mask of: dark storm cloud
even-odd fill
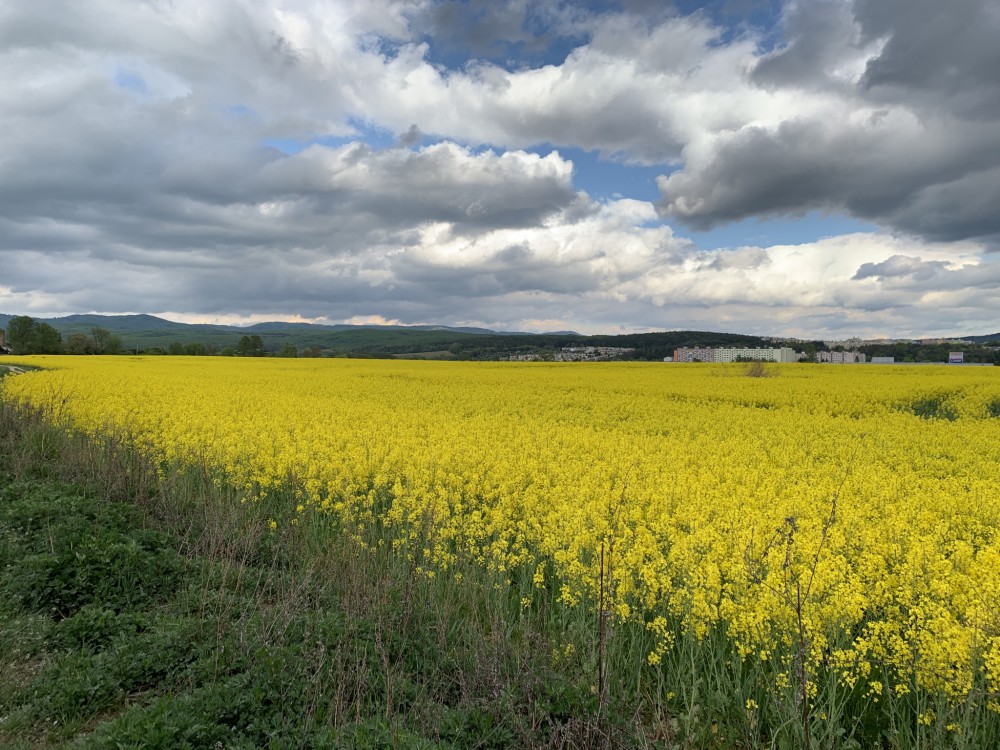
[[[859,0],[851,6],[829,1],[791,5],[784,18],[785,45],[760,59],[750,80],[779,96],[791,89],[803,92],[803,108],[772,125],[745,124],[737,129],[715,133],[712,148],[697,153],[685,148],[683,170],[660,179],[662,212],[701,229],[752,216],[802,213],[813,209],[839,210],[935,241],[977,238],[996,247],[1000,232],[1000,178],[1000,6],[987,0],[962,0],[953,4],[921,0]]]
[[[872,102],[893,103],[935,114],[971,118],[1000,116],[1000,61],[1000,6],[991,0],[854,0],[851,4],[834,0],[789,3],[781,24],[786,43],[760,60],[752,72],[753,81],[771,87],[790,86],[797,87],[838,86],[844,82],[841,69],[853,54],[865,49],[873,53],[865,62],[860,79],[851,83]]]
[[[853,277],[854,281],[870,278],[886,279],[897,277],[909,277],[914,280],[926,280],[934,277],[949,265],[944,261],[923,261],[918,258],[900,255],[895,255],[880,263],[866,263],[861,266]]]
[[[452,48],[467,53],[474,57],[483,57],[505,52],[509,44],[531,40],[533,36],[526,28],[528,3],[523,0],[508,0],[499,2],[495,0],[447,0],[430,5],[422,19],[430,36],[440,40],[445,49]]]
[[[439,0],[428,4],[413,16],[414,31],[433,42],[436,52],[461,57],[509,63],[514,55],[523,64],[529,60],[535,63],[560,62],[573,47],[586,41],[591,21],[595,16],[608,15],[623,12],[652,22],[677,12],[671,3],[658,0]]]
[[[417,125],[413,124],[403,133],[398,136],[396,143],[398,147],[408,148],[419,144],[423,136],[423,134]]]
[[[830,84],[832,69],[841,63],[844,50],[858,45],[860,36],[848,3],[819,0],[815,2],[793,4],[786,11],[782,27],[789,42],[780,51],[766,56],[758,62],[752,73],[752,81],[769,88],[814,86],[818,83]]]
[[[953,180],[930,185],[916,192],[908,203],[890,216],[894,225],[920,236],[935,240],[945,241],[955,238],[977,238],[992,250],[1000,250],[1000,216],[997,208],[1000,204],[1000,169],[995,166],[997,160],[991,154],[983,153],[983,169],[962,175]]]
[[[880,54],[868,62],[861,84],[871,96],[961,117],[997,120],[1000,116],[1000,4],[991,0],[854,0],[854,12],[866,40],[885,39],[885,45]]]
[[[718,145],[709,162],[657,180],[665,199],[660,204],[664,212],[696,228],[708,229],[722,222],[772,214],[845,209],[854,215],[938,241],[978,238],[992,244],[1000,237],[1000,216],[995,207],[1000,204],[1000,136],[980,126],[941,128],[925,137],[893,136],[892,131],[858,127],[840,128],[812,120],[782,123],[776,130],[748,127]]]
[[[904,130],[865,124],[857,126],[805,120],[787,121],[773,130],[748,126],[718,145],[709,162],[696,170],[679,172],[658,181],[665,196],[663,209],[697,227],[708,228],[719,222],[780,212],[793,213],[807,210],[845,208],[858,216],[883,222],[935,239],[948,240],[988,236],[1000,231],[1000,217],[992,208],[998,187],[992,172],[979,172],[1000,162],[1000,150],[990,149],[998,134],[978,124],[936,128],[936,132],[908,133]],[[940,213],[926,213],[927,195],[939,191],[942,184],[952,186],[947,208]]]

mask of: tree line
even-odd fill
[[[125,351],[121,337],[104,328],[93,326],[88,333],[74,332],[65,337],[49,323],[33,319],[29,316],[15,316],[8,321],[6,332],[6,339],[11,352],[16,355],[43,354],[120,354]],[[166,349],[156,347],[144,353],[194,356],[211,355],[261,357],[270,355],[259,335],[244,335],[234,345],[221,348],[213,344],[172,342]],[[287,344],[273,356],[289,357],[308,356],[320,356],[319,348],[309,348],[300,353],[295,346]]]
[[[70,334],[64,341],[61,333],[47,322],[35,320],[29,316],[15,316],[9,320],[6,332],[7,341],[13,354],[117,354],[122,352],[122,342],[120,337],[103,328],[97,327],[91,328],[89,334],[79,332]]]
[[[335,342],[324,345],[313,337],[297,344],[287,341],[273,341],[282,334],[273,337],[267,344],[259,334],[244,335],[227,343],[215,334],[208,340],[163,340],[161,331],[144,331],[131,332],[132,342],[129,346],[118,336],[107,329],[96,326],[86,332],[59,330],[49,323],[24,315],[9,318],[7,322],[7,346],[0,350],[0,354],[12,353],[18,355],[41,354],[117,354],[128,353],[154,355],[313,358],[332,356],[353,357],[390,357],[391,353],[381,345],[366,345],[365,341],[352,342],[347,348]],[[415,346],[412,351],[425,351],[427,345]],[[407,346],[396,346],[401,352],[410,351]],[[427,332],[418,332],[424,339]]]
[[[280,349],[272,353],[267,350],[260,335],[243,335],[234,346],[227,346],[220,348],[217,344],[196,342],[192,343],[171,342],[165,350],[158,348],[146,352],[159,354],[193,356],[224,356],[257,357],[273,356],[280,357],[321,356],[321,350],[316,347],[305,348],[301,353],[294,345],[286,344]]]

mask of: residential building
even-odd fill
[[[821,351],[817,353],[817,361],[821,363],[846,364],[855,363],[866,363],[866,355],[857,351],[845,351],[841,352],[835,351]]]
[[[779,348],[678,348],[674,350],[673,362],[718,362],[725,363],[741,361],[757,361],[790,363],[799,361],[800,355],[792,349],[787,347]]]
[[[673,362],[715,362],[715,351],[711,348],[688,348],[675,348],[673,358]]]
[[[715,349],[715,361],[723,363],[741,361],[790,362],[798,362],[798,356],[794,350],[787,347],[781,348],[721,348]]]
[[[599,361],[620,358],[635,351],[635,348],[613,347],[585,346],[587,347],[564,347],[555,356],[555,361]]]
[[[845,349],[855,349],[864,343],[859,337],[853,337],[842,340],[834,340],[824,341],[825,345],[831,348],[837,347],[841,347]]]

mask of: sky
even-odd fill
[[[1000,331],[1000,3],[995,0],[591,0],[0,0],[0,312],[46,317],[76,313],[149,313],[184,322],[248,323],[265,320],[481,326],[501,330],[599,333],[691,329],[811,338],[931,337]]]

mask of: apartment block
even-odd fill
[[[799,361],[799,355],[792,348],[678,348],[674,350],[673,362],[720,362],[724,363],[742,361],[795,362]]]
[[[711,348],[678,348],[674,350],[673,362],[715,362],[715,351]]]
[[[715,361],[724,363],[740,361],[791,362],[798,362],[798,355],[793,349],[786,347],[782,348],[721,348],[715,349]]]
[[[846,364],[857,363],[866,363],[866,355],[857,351],[846,351],[842,352],[832,351],[821,351],[817,353],[817,361],[821,363]]]

